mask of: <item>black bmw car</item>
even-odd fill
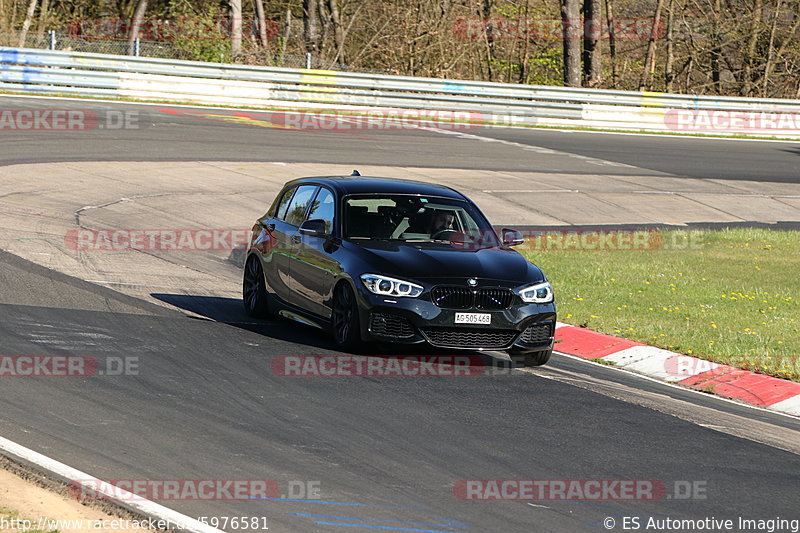
[[[243,296],[245,311],[251,316],[275,314],[331,331],[338,348],[354,351],[362,342],[424,343],[448,349],[507,350],[517,363],[532,366],[546,364],[552,351],[556,314],[553,291],[541,270],[511,248],[523,241],[519,232],[504,228],[499,237],[480,210],[464,195],[448,187],[413,181],[359,176],[355,171],[353,176],[304,178],[288,181],[266,214],[254,224],[244,267]]]

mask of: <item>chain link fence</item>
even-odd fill
[[[50,30],[45,32],[28,32],[22,48],[33,48],[117,55],[127,55],[182,60],[195,60],[224,63],[237,63],[250,65],[295,68],[306,68],[382,74],[387,72],[375,69],[357,69],[333,61],[312,57],[308,54],[295,54],[267,51],[247,41],[243,42],[243,51],[234,57],[230,53],[229,41],[202,39],[198,40],[184,39],[176,41],[156,41],[140,40],[130,43],[126,40],[104,39],[83,39],[76,37],[65,31]],[[19,47],[20,32],[15,32],[0,33],[0,47]]]

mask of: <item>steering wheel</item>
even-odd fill
[[[450,240],[450,238],[455,232],[455,230],[449,228],[445,228],[438,231],[431,235],[431,240]]]

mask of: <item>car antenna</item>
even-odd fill
[[[361,175],[358,170],[353,170],[353,171],[350,176],[361,176]]]

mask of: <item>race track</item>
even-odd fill
[[[578,214],[557,218],[569,206],[518,204],[519,194],[537,198],[552,186],[584,191],[602,219],[640,223],[629,201],[644,185],[667,195],[687,194],[683,222],[755,222],[800,221],[800,154],[796,144],[606,135],[573,132],[484,129],[345,132],[294,131],[227,120],[230,110],[199,118],[195,109],[57,100],[2,98],[2,109],[40,107],[136,112],[140,127],[117,130],[0,132],[0,223],[4,233],[0,255],[0,354],[53,354],[136,359],[138,374],[73,378],[0,378],[0,435],[102,479],[272,479],[285,491],[291,481],[319,483],[319,497],[252,501],[166,501],[162,504],[191,516],[263,516],[272,532],[394,531],[515,533],[605,531],[603,520],[614,517],[620,530],[623,517],[796,519],[800,466],[800,420],[662,384],[556,353],[548,367],[522,371],[491,371],[499,361],[485,357],[486,375],[460,378],[287,378],[275,373],[271,361],[283,355],[335,354],[327,335],[283,320],[252,321],[244,316],[236,293],[240,280],[236,252],[79,254],[65,246],[64,232],[80,227],[243,227],[260,215],[283,180],[330,166],[332,174],[370,166],[411,178],[428,171],[434,180],[466,188],[492,219],[508,216],[508,224],[581,223]],[[453,491],[461,479],[658,480],[668,492],[651,501],[463,501]],[[743,211],[722,208],[727,198],[757,194],[760,201],[783,205],[778,218],[767,218],[758,204]],[[676,490],[688,481],[706,489],[686,500]],[[615,202],[604,196],[611,183],[617,188]],[[707,194],[704,212],[693,195]]]

